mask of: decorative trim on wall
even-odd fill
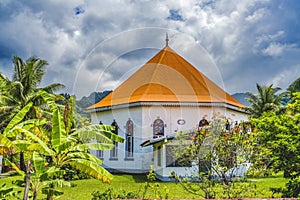
[[[115,109],[119,109],[126,108],[144,106],[159,106],[178,107],[221,107],[226,108],[240,112],[244,113],[248,113],[247,112],[235,106],[221,102],[207,103],[187,102],[136,102],[134,103],[126,104],[122,104],[114,106],[111,106],[93,109],[91,110],[87,110],[88,114],[89,113],[104,111]]]
[[[183,119],[178,119],[177,122],[178,125],[183,125],[187,122]]]

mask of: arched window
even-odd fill
[[[133,158],[134,142],[133,132],[134,133],[133,121],[129,119],[126,123],[126,136],[125,153],[125,158],[129,158],[131,159]]]
[[[97,150],[96,154],[98,158],[103,159],[103,151],[101,150]],[[102,120],[101,122],[100,120],[99,125],[103,125]]]
[[[163,120],[162,120],[158,118],[158,119],[155,120],[153,124],[153,137],[155,138],[159,137],[164,136],[164,128],[165,126]]]
[[[116,142],[114,142],[114,147],[111,151],[110,149],[110,160],[117,160],[118,158],[118,143]],[[111,125],[112,126],[116,127],[115,128],[115,130],[111,131],[115,134],[118,135],[118,125],[116,121],[114,119]]]

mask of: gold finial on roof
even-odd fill
[[[168,46],[169,38],[168,37],[168,33],[166,33],[166,46]]]

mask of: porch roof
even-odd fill
[[[177,136],[175,135],[166,135],[168,136],[164,136],[156,138],[155,138],[148,140],[144,141],[140,146],[144,147],[156,144],[157,143],[164,141],[165,142],[170,141],[168,140],[172,140]]]

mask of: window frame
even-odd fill
[[[165,135],[165,124],[163,120],[159,118],[155,119],[152,125],[153,127],[153,138],[161,137]]]
[[[132,120],[130,118],[126,123],[126,134],[125,151],[125,160],[133,160],[134,158],[134,125]]]
[[[118,160],[118,142],[115,142],[114,140],[113,145],[114,143],[114,148],[110,150],[110,156],[109,160]],[[117,123],[114,119],[111,125],[112,126],[116,127],[114,128],[116,129],[111,131],[111,132],[117,135],[118,135],[118,130],[119,128]]]

